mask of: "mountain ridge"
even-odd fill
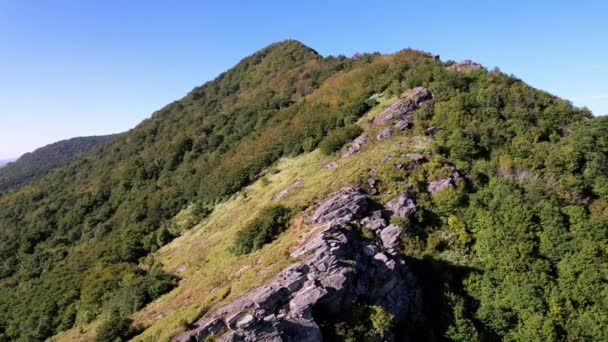
[[[76,137],[55,142],[27,153],[18,158],[12,160],[10,164],[4,166],[0,172],[0,194],[17,188],[31,181],[43,176],[54,169],[64,165],[83,155],[92,149],[116,137],[115,135]]]
[[[416,323],[393,322],[390,314],[361,299],[351,313],[324,322],[323,333],[344,338],[376,340],[402,333],[401,328],[411,328],[419,339],[474,340],[484,336],[517,340],[590,338],[601,339],[605,300],[594,295],[601,286],[601,248],[605,241],[607,178],[602,175],[608,152],[606,119],[592,117],[590,113],[497,71],[456,69],[427,53],[406,49],[391,55],[367,54],[322,57],[300,43],[286,40],[243,59],[236,66],[160,110],[133,129],[100,148],[13,193],[0,196],[0,286],[0,338],[41,341],[52,336],[58,340],[168,340],[189,329],[196,320],[262,284],[293,262],[284,256],[314,231],[309,218],[322,199],[345,186],[360,186],[377,209],[401,203],[390,221],[395,253],[404,258],[422,292],[422,315],[429,318]],[[365,241],[377,241],[377,233],[356,221],[348,230]],[[411,96],[420,86],[429,92],[424,101]],[[244,254],[234,252],[249,242]],[[586,272],[575,271],[583,263]],[[292,218],[285,224],[285,212]]]

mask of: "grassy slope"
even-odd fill
[[[357,183],[366,176],[370,165],[379,164],[383,156],[401,151],[407,152],[424,150],[429,144],[429,138],[399,134],[377,143],[372,139],[377,129],[366,124],[368,118],[394,99],[390,99],[377,106],[360,121],[372,138],[359,153],[347,158],[338,158],[338,167],[326,170],[321,169],[324,164],[336,158],[336,156],[322,156],[318,150],[293,158],[281,159],[270,173],[216,207],[213,213],[199,224],[158,251],[156,255],[168,272],[174,272],[181,264],[187,267],[179,276],[184,278],[179,287],[155,301],[134,315],[134,323],[148,328],[134,340],[143,341],[153,341],[166,340],[184,329],[185,325],[193,321],[211,307],[224,303],[269,279],[281,269],[292,262],[286,256],[291,248],[309,234],[312,228],[304,222],[301,214],[293,219],[289,230],[276,241],[249,255],[238,257],[227,251],[236,233],[262,208],[273,202],[272,195],[289,186],[300,176],[303,180],[302,185],[280,200],[282,204],[303,210],[315,201],[344,186]],[[58,341],[88,340],[95,328],[95,324],[81,330],[73,329],[56,337]]]

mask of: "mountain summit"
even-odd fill
[[[608,218],[608,118],[596,116],[498,71],[490,71],[475,62],[442,61],[432,54],[408,49],[392,54],[366,53],[353,56],[322,56],[292,39],[271,45],[240,61],[236,66],[154,113],[149,119],[68,164],[0,198],[0,340],[111,341],[296,340],[300,341],[517,340],[607,340],[606,254]]]

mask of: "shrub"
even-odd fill
[[[240,231],[237,234],[232,247],[232,251],[237,255],[247,254],[259,249],[264,245],[274,240],[281,232],[285,230],[291,217],[292,213],[291,209],[280,205],[274,205],[264,209],[261,214]]]
[[[342,146],[351,141],[360,134],[361,134],[362,130],[359,126],[353,124],[345,127],[340,128],[330,132],[320,144],[319,147],[323,154],[328,155],[333,153],[339,150]]]
[[[114,312],[97,328],[96,334],[95,341],[100,342],[106,342],[125,341],[129,338],[130,332],[130,326],[132,322],[129,318],[121,316],[118,312]]]

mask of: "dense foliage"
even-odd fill
[[[353,124],[348,126],[347,126],[331,131],[319,145],[320,151],[325,154],[328,155],[342,148],[346,143],[351,141],[360,134],[361,134],[362,130],[359,126]]]
[[[25,154],[15,161],[3,167],[0,167],[0,194],[19,187],[24,184],[41,177],[58,167],[63,166],[86,153],[92,149],[115,138],[115,135],[102,136],[80,137],[57,142],[38,149],[33,152]]]
[[[237,233],[231,250],[238,255],[250,253],[260,248],[264,245],[271,242],[283,231],[287,228],[292,212],[290,209],[280,205],[273,205],[262,210],[260,214],[250,222],[247,226]]]
[[[129,314],[175,285],[175,279],[161,271],[148,255],[171,240],[178,231],[171,218],[190,204],[197,219],[206,216],[215,204],[248,184],[279,158],[313,150],[320,145],[330,154],[355,135],[352,126],[372,105],[371,95],[393,96],[420,84],[432,90],[433,101],[415,112],[412,131],[402,134],[432,135],[433,147],[427,154],[427,162],[416,167],[396,168],[389,162],[378,166],[377,174],[382,193],[402,191],[410,184],[417,192],[418,210],[415,219],[396,223],[406,227],[402,247],[421,283],[427,320],[414,329],[421,340],[607,340],[608,312],[607,280],[608,276],[608,118],[597,117],[498,71],[479,70],[461,73],[446,70],[446,65],[427,54],[406,50],[390,56],[324,57],[295,41],[276,43],[241,61],[237,66],[154,114],[152,118],[82,158],[0,198],[0,340],[44,340],[55,333],[99,317],[105,318],[99,336],[124,338]],[[250,228],[240,233],[235,244],[245,254],[273,239],[288,219],[286,208],[277,207],[252,220]],[[366,307],[361,319],[350,325],[352,338],[381,336],[388,327],[405,327],[377,310]],[[430,181],[453,177],[455,170],[460,175],[450,187],[432,196],[426,189]]]
[[[255,179],[257,174],[282,156],[293,155],[314,149],[327,133],[350,122],[361,114],[360,103],[389,84],[391,70],[398,64],[375,55],[366,55],[357,62],[340,56],[325,58],[294,40],[272,45],[248,57],[213,81],[193,90],[181,100],[171,103],[135,128],[74,162],[44,177],[0,198],[0,339],[41,340],[77,324],[88,322],[109,310],[104,303],[120,298],[142,305],[161,292],[139,289],[123,292],[124,279],[137,278],[141,268],[151,269],[149,254],[174,238],[178,230],[171,219],[192,202],[199,208],[209,208]],[[151,276],[152,287],[167,290],[165,277]],[[97,276],[100,280],[90,301],[86,284]],[[422,54],[411,52],[403,60],[421,58]],[[197,210],[203,216],[208,210]]]

